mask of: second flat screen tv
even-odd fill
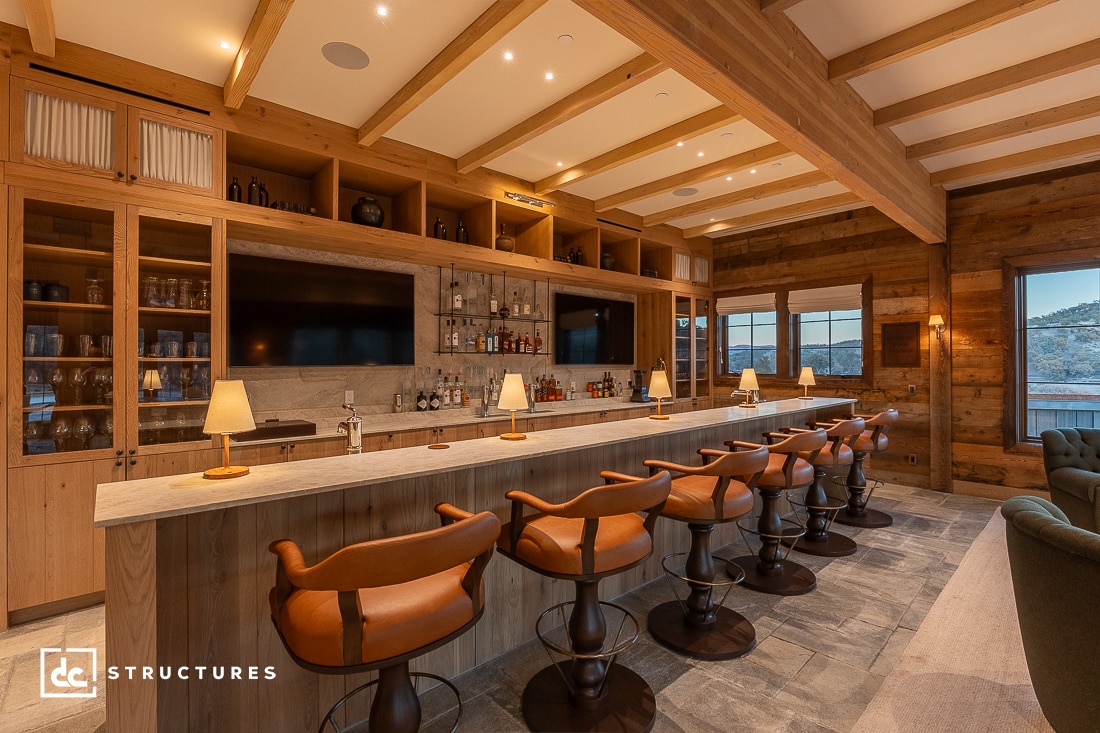
[[[556,364],[597,365],[634,365],[634,304],[627,301],[557,292],[554,299],[555,359]]]
[[[401,365],[414,364],[414,286],[413,275],[231,253],[228,258],[229,342],[229,366],[317,366]]]

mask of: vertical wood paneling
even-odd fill
[[[190,598],[192,594],[188,584],[187,565],[178,562],[178,558],[187,556],[187,518],[160,519],[156,523],[156,558],[157,660],[159,665],[189,666],[188,629],[188,604],[180,602],[180,598]],[[174,677],[169,680],[157,680],[157,733],[186,733],[189,729],[188,684]]]
[[[158,660],[157,633],[157,533],[156,522],[149,521],[111,527],[106,530],[106,623],[105,652],[107,666],[155,666]],[[151,731],[156,729],[158,701],[156,683],[129,682],[122,678],[117,681],[106,680],[106,724],[109,731]],[[173,589],[176,602],[186,603],[186,590]],[[186,555],[176,556],[176,561],[186,564]]]

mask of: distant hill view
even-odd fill
[[[1029,392],[1036,394],[1095,394],[1100,386],[1100,324],[1100,299],[1059,310],[1046,315],[1028,319],[1027,343]]]
[[[826,344],[808,344],[801,347],[802,366],[811,366],[816,374],[849,375],[859,375],[862,371],[862,345],[860,339],[836,342],[831,348],[831,365],[830,361],[830,347]],[[739,372],[745,368],[751,367],[761,374],[776,374],[776,356],[774,348],[768,349],[757,349],[754,354],[755,358],[750,363],[750,353],[748,345],[740,344],[728,347],[728,363],[731,372]]]

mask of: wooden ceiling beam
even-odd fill
[[[924,241],[931,243],[946,241],[946,192],[929,184],[928,174],[919,164],[905,160],[904,146],[890,132],[874,129],[872,111],[848,84],[832,84],[827,77],[827,62],[785,14],[766,17],[748,0],[573,0],[591,14],[664,62],[677,72],[826,173]]]
[[[1028,167],[1055,163],[1064,165],[1074,158],[1100,153],[1100,134],[1046,146],[987,160],[946,169],[932,173],[931,178],[938,185],[953,183],[983,176],[1001,174]]]
[[[589,110],[662,72],[667,68],[665,64],[647,53],[643,53],[504,132],[485,143],[459,157],[457,163],[457,173],[465,174],[529,141],[562,123]]]
[[[52,58],[56,52],[56,32],[51,0],[20,0],[29,32],[32,48],[35,53]]]
[[[776,142],[686,171],[653,181],[598,199],[594,203],[595,211],[601,212],[688,186],[731,174],[759,165],[790,156],[791,152],[785,145]]]
[[[743,119],[741,115],[719,106],[631,142],[554,175],[542,179],[534,184],[535,195],[543,195],[662,150],[680,141],[690,139],[715,130]]]
[[[834,81],[844,81],[902,60],[1044,6],[1051,4],[1057,0],[974,0],[967,4],[837,57],[829,61],[829,78]]]
[[[912,160],[924,159],[1007,139],[1100,116],[1100,95],[1073,102],[952,134],[909,145],[907,149],[907,157]]]
[[[523,21],[545,4],[546,0],[498,0],[469,25],[392,97],[379,108],[358,130],[358,142],[363,145],[370,145],[487,51]]]
[[[702,214],[723,208],[792,192],[827,183],[832,180],[828,175],[820,171],[812,171],[781,179],[756,186],[735,191],[729,193],[643,216],[643,226],[649,227],[686,217]]]
[[[759,0],[760,11],[764,14],[770,16],[779,14],[801,3],[804,0]]]
[[[914,97],[879,109],[874,112],[874,122],[876,126],[891,126],[984,99],[1100,64],[1100,38],[1087,42]]]
[[[294,0],[259,0],[256,9],[223,87],[223,99],[225,107],[239,110],[265,59],[292,7]]]
[[[796,218],[801,218],[868,205],[863,199],[854,193],[847,192],[754,213],[720,222],[714,222],[683,230],[685,238],[707,235],[733,229],[767,225]]]

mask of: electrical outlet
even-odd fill
[[[908,384],[908,394],[913,395],[915,395],[916,391],[916,385],[914,385],[910,384],[909,386]]]
[[[344,390],[344,404],[354,404],[354,390]]]
[[[916,454],[908,454],[907,459],[908,457],[908,463],[911,465],[916,465],[917,463],[917,458]]]

